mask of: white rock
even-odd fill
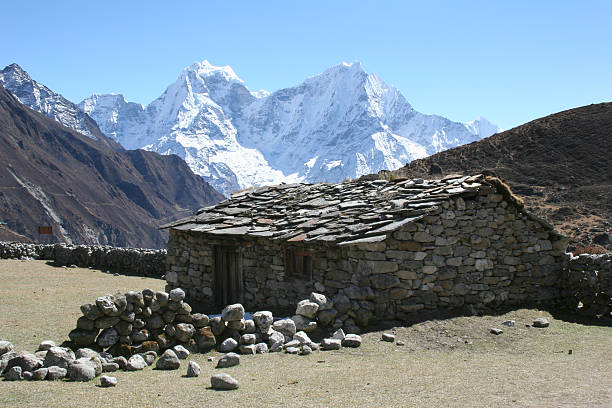
[[[186,376],[189,377],[198,377],[201,372],[201,369],[199,365],[194,361],[190,361],[188,365],[187,370]]]
[[[56,347],[56,343],[50,340],[44,340],[46,341],[42,341],[39,345],[37,351],[47,351],[52,347]]]
[[[321,345],[321,350],[337,350],[341,348],[341,340],[337,339],[334,339],[326,338],[322,340]]]
[[[272,312],[268,311],[258,311],[253,314],[253,320],[256,325],[258,330],[262,333],[266,333],[271,326],[273,322],[273,316]]]
[[[345,338],[345,334],[342,328],[340,328],[333,333],[332,338],[342,340]]]
[[[313,292],[312,292],[310,296],[310,301],[318,304],[319,308],[318,307],[318,311],[329,310],[333,308],[333,300],[325,295]]]
[[[100,383],[101,387],[115,387],[117,384],[117,378],[109,376],[105,376],[105,375],[100,377]]]
[[[296,314],[303,316],[309,319],[316,319],[316,314],[319,309],[319,305],[316,303],[309,300],[303,300],[298,303],[296,310]]]
[[[234,321],[238,321],[243,319],[245,313],[244,308],[241,304],[237,303],[237,304],[228,305],[223,309],[222,314],[222,320],[227,322]]]
[[[173,349],[176,355],[179,359],[185,359],[189,357],[190,353],[184,346],[180,345],[176,345]]]
[[[126,367],[127,372],[128,371],[136,371],[144,369],[147,365],[146,362],[142,356],[138,354],[135,355],[131,356],[128,360]]]
[[[296,332],[296,327],[295,322],[291,319],[288,318],[284,319],[278,320],[273,323],[272,327],[274,330],[279,332],[286,336],[292,337]]]
[[[230,338],[225,339],[219,346],[219,351],[222,352],[230,352],[234,350],[238,347],[238,342],[234,339],[230,337]]]
[[[293,340],[297,340],[302,345],[311,343],[311,340],[307,334],[303,331],[299,331],[293,336]]]

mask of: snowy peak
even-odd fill
[[[0,79],[4,83],[6,80],[7,82],[11,81],[23,83],[24,82],[31,82],[33,81],[27,72],[22,69],[18,64],[12,63],[4,68],[0,73]]]
[[[160,97],[145,107],[135,104],[130,112],[125,109],[132,104],[116,96],[93,96],[82,103],[83,109],[94,117],[108,136],[120,141],[126,148],[142,148],[164,154],[176,154],[183,158],[193,170],[225,195],[245,187],[286,182],[339,181],[386,169],[395,169],[413,160],[488,136],[499,129],[482,117],[465,125],[440,116],[423,114],[415,111],[398,89],[385,83],[376,73],[368,73],[359,62],[341,63],[307,79],[299,85],[271,92],[251,92],[229,66],[215,66],[205,60],[186,67]]]
[[[504,129],[498,126],[493,124],[485,118],[480,115],[478,118],[472,121],[465,123],[466,128],[474,135],[483,134],[491,135],[496,133],[500,133],[504,131]]]
[[[108,139],[100,130],[94,120],[82,111],[79,107],[62,96],[34,80],[18,64],[11,64],[0,71],[0,83],[18,99],[23,104],[34,110],[44,114],[65,126],[101,143],[116,150],[121,150],[121,146],[113,141]]]
[[[127,101],[123,95],[119,94],[94,94],[80,102],[78,106],[83,111],[92,117],[97,123],[101,131],[108,137],[118,142],[127,149],[135,149],[135,145],[127,140],[123,140],[122,135],[128,137],[138,145],[139,135],[129,131],[133,124],[141,124],[145,122],[144,113],[145,109],[143,105]]]
[[[210,77],[220,77],[224,79],[229,82],[236,82],[243,83],[243,80],[238,77],[230,66],[215,66],[211,64],[208,60],[204,60],[201,62],[196,62],[190,66],[184,69],[182,75],[185,75],[189,73],[193,73],[200,77],[204,79]]]

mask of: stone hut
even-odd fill
[[[438,180],[410,179],[342,182],[337,184],[284,184],[240,191],[218,205],[201,209],[195,215],[161,227],[170,229],[166,272],[167,289],[183,287],[189,300],[221,306],[239,301],[252,310],[290,308],[313,292],[323,293],[334,300],[334,320],[363,327],[375,319],[403,319],[418,311],[465,307],[490,308],[558,301],[567,240],[552,229],[551,225],[524,210],[522,201],[499,179],[482,175],[466,176],[454,175]]]

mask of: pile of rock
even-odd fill
[[[181,289],[174,289],[170,293],[146,289],[142,291],[131,291],[124,294],[108,295],[97,298],[95,303],[81,305],[83,315],[77,321],[77,327],[69,333],[69,337],[76,347],[87,347],[107,351],[113,355],[130,356],[135,353],[150,351],[160,352],[177,345],[201,351],[207,351],[216,345],[215,339],[208,327],[209,317],[202,314],[192,314],[190,305],[183,301],[185,294]]]
[[[215,347],[226,354],[218,361],[217,368],[232,367],[240,362],[239,354],[255,354],[284,351],[285,353],[307,355],[316,350],[337,350],[343,347],[360,347],[362,339],[358,334],[345,334],[341,328],[319,343],[312,340],[308,334],[317,331],[321,334],[323,326],[329,326],[328,314],[336,316],[338,312],[332,300],[321,294],[312,293],[309,299],[299,301],[294,317],[275,319],[271,311],[260,311],[247,315],[242,304],[232,304],[224,308],[221,315],[210,318],[202,313],[191,314],[191,308],[184,300],[185,292],[178,288],[168,292],[155,292],[149,289],[99,297],[94,303],[81,305],[82,316],[77,320],[77,327],[68,334],[75,350],[57,346],[51,341],[43,341],[35,353],[15,352],[12,343],[0,339],[0,374],[7,380],[57,380],[65,378],[75,381],[89,381],[105,372],[113,372],[118,370],[137,371],[154,364],[156,369],[171,370],[180,368],[180,360],[188,357],[191,350],[205,352]],[[220,374],[212,377],[213,388],[230,389],[237,387],[237,382]],[[200,369],[196,362],[189,362],[187,377],[199,376]],[[115,377],[103,376],[100,381],[101,386],[115,386],[117,382]]]
[[[344,331],[340,329],[330,338],[324,338],[321,343],[317,343],[310,339],[309,334],[316,331],[320,333],[329,326],[338,312],[334,307],[333,300],[324,295],[312,292],[310,298],[298,302],[295,314],[292,318],[275,319],[270,311],[259,311],[254,313],[251,319],[245,319],[244,307],[240,304],[229,305],[225,308],[220,316],[210,320],[213,333],[222,340],[219,345],[218,350],[224,352],[236,351],[242,354],[252,354],[283,351],[290,354],[299,354],[306,355],[317,349],[328,350],[338,349],[342,346],[351,347],[358,347],[361,343],[361,338],[354,333],[345,336]]]
[[[34,354],[25,351],[15,352],[12,343],[0,339],[0,375],[9,381],[20,380],[28,380],[35,381],[46,380],[51,381],[64,379],[83,382],[92,380],[105,372],[114,372],[119,370],[132,371],[138,371],[154,364],[156,369],[165,370],[174,370],[180,367],[180,359],[185,359],[189,356],[189,352],[181,346],[176,346],[172,349],[168,349],[158,358],[157,353],[151,350],[130,356],[129,359],[123,356],[114,356],[107,352],[100,352],[87,348],[80,348],[74,351],[69,348],[56,346],[53,341],[45,341],[40,344],[38,349]],[[99,381],[103,387],[115,386],[117,382],[116,378],[108,376],[102,376]],[[199,374],[199,368],[195,362],[190,362],[188,372]]]
[[[281,351],[306,354],[318,349],[320,345],[312,341],[308,334],[341,324],[337,317],[334,325],[330,324],[340,312],[334,307],[334,301],[322,294],[312,293],[310,298],[299,302],[294,317],[275,319],[271,311],[260,311],[248,316],[241,304],[232,304],[224,308],[221,315],[210,318],[206,314],[194,313],[188,303],[184,302],[185,292],[178,287],[168,293],[162,291],[154,292],[149,289],[99,297],[94,303],[81,305],[83,315],[77,321],[77,328],[70,332],[69,337],[76,347],[84,347],[105,351],[113,355],[129,358],[134,354],[152,352],[159,353],[176,346],[186,351],[206,352],[215,347],[222,352],[237,352],[241,354],[256,354]],[[320,344],[322,349],[336,349],[335,342],[324,341]],[[354,347],[358,337],[346,342]],[[337,339],[340,347],[344,335]],[[340,310],[344,310],[341,298]],[[354,327],[355,334],[359,328]]]
[[[369,325],[374,318],[375,305],[373,301],[375,297],[373,290],[369,287],[359,287],[352,285],[342,289],[331,299],[323,294],[311,293],[310,299],[299,302],[296,314],[293,318],[298,326],[298,330],[303,330],[307,332],[314,330],[317,326],[338,329],[342,328],[349,333],[360,333],[360,327],[365,327]]]

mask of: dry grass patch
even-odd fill
[[[243,356],[241,365],[223,370],[240,380],[240,389],[228,392],[216,392],[208,389],[210,375],[216,371],[207,357],[221,355],[215,352],[192,357],[203,368],[200,378],[184,378],[186,363],[177,371],[157,371],[150,368],[134,373],[119,372],[114,374],[120,382],[116,388],[104,389],[97,386],[99,379],[89,383],[51,382],[0,382],[0,406],[16,405],[23,407],[55,406],[70,407],[97,406],[127,407],[144,406],[189,407],[204,406],[264,406],[305,405],[313,407],[374,406],[612,406],[612,380],[609,374],[612,367],[612,327],[590,326],[555,319],[547,313],[534,310],[517,310],[501,316],[461,317],[424,322],[410,326],[390,329],[405,346],[380,342],[381,332],[365,333],[362,348],[329,352],[317,352],[305,357],[280,354]],[[163,288],[163,280],[108,275],[95,270],[55,268],[38,261],[0,261],[0,336],[12,340],[17,348],[33,351],[42,339],[64,341],[79,315],[79,305],[104,294],[148,287],[155,290]],[[533,319],[541,316],[549,318],[552,325],[546,329],[527,328]],[[498,337],[488,333],[491,327],[501,327],[505,332]],[[516,320],[515,328],[502,326],[501,322],[508,319]]]

